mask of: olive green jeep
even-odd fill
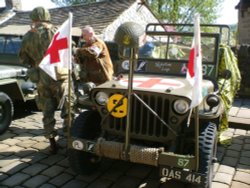
[[[11,123],[13,117],[15,104],[20,103],[26,103],[26,102],[34,99],[36,92],[36,86],[34,83],[30,82],[27,76],[27,67],[19,63],[18,57],[18,53],[20,48],[22,37],[26,30],[22,32],[22,31],[17,32],[18,28],[17,26],[16,30],[10,30],[9,29],[7,33],[5,28],[0,28],[0,134],[2,134],[7,130]]]
[[[216,160],[217,136],[220,129],[220,123],[225,109],[221,94],[225,83],[230,77],[231,71],[219,71],[220,48],[222,29],[230,30],[225,26],[216,26],[220,31],[211,33],[215,26],[204,25],[200,28],[206,27],[209,32],[201,34],[203,81],[202,86],[202,103],[190,113],[191,95],[192,88],[186,79],[187,66],[193,38],[193,25],[173,24],[148,24],[146,28],[146,42],[142,47],[138,47],[142,32],[135,23],[128,22],[118,28],[115,38],[119,49],[120,59],[115,62],[116,77],[112,80],[97,86],[91,83],[83,83],[78,87],[79,93],[77,107],[81,109],[72,126],[68,143],[69,151],[69,163],[76,172],[88,174],[97,168],[103,157],[118,160],[123,160],[158,167],[160,176],[184,182],[191,186],[206,187],[211,187],[213,175],[213,167]],[[224,79],[223,84],[218,84],[218,79]],[[176,29],[168,32],[168,26]],[[129,45],[130,40],[133,44]]]

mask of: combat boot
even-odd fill
[[[50,153],[52,154],[56,154],[58,149],[54,136],[53,138],[49,138],[50,146]]]

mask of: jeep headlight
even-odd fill
[[[180,99],[179,99],[175,101],[173,107],[176,113],[181,114],[185,114],[189,109],[189,105],[187,101]]]
[[[108,101],[108,97],[107,93],[103,92],[98,92],[95,97],[96,101],[99,105],[106,105],[107,101]]]

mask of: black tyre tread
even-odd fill
[[[100,116],[98,116],[97,112],[91,111],[84,111],[83,113],[79,114],[79,115],[75,120],[71,130],[71,135],[75,137],[83,138],[88,139],[92,139],[100,132],[98,132],[100,129],[99,125],[100,123]],[[84,126],[81,124],[86,124],[84,123],[87,122],[92,125],[90,126]]]
[[[89,139],[93,139],[99,134],[100,117],[95,112],[91,111],[85,111],[82,113],[76,118],[71,130],[71,134],[73,137]],[[90,153],[89,153],[82,151],[71,149],[69,149],[68,152],[69,162],[72,169],[76,172],[80,174],[90,175],[99,165],[100,163],[101,162],[92,162],[93,158],[96,161],[97,161],[98,157]]]
[[[0,135],[4,133],[7,130],[11,123],[14,112],[14,108],[13,103],[9,96],[6,94],[2,92],[0,92],[0,105],[2,106],[3,110],[3,117],[4,118],[0,119]]]
[[[199,138],[200,157],[199,166],[199,172],[200,172],[207,175],[205,181],[205,187],[208,188],[211,186],[211,179],[210,174],[211,169],[213,172],[213,167],[212,160],[213,158],[216,154],[215,148],[217,144],[216,140],[217,138],[217,128],[215,124],[211,123],[210,123],[202,129]],[[211,168],[212,166],[212,170]]]

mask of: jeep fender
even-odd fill
[[[0,85],[0,92],[2,92],[6,94],[10,97],[13,102],[16,100],[24,102],[26,101],[22,91],[20,87],[21,80],[13,79],[3,79],[5,80],[1,80]]]

